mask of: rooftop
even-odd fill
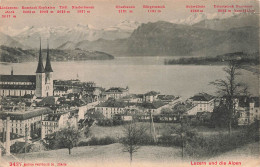
[[[206,93],[200,93],[190,98],[191,99],[194,101],[209,101],[215,98],[213,97],[215,96],[210,95]]]
[[[157,109],[165,105],[165,103],[161,101],[155,101],[151,103],[146,103],[136,104],[144,108],[149,109]]]
[[[259,97],[252,97],[244,96],[240,96],[236,98],[239,100],[239,107],[249,107],[250,102],[251,103],[255,103],[254,106],[255,107],[259,107]]]
[[[157,98],[161,100],[174,100],[175,98],[175,96],[171,95],[158,95],[158,97]]]
[[[68,91],[69,87],[65,86],[55,86],[54,90],[57,91]]]
[[[115,92],[120,93],[128,91],[126,88],[117,87],[113,87],[105,91],[107,93],[117,93]]]
[[[160,94],[160,93],[155,91],[152,91],[148,92],[144,95],[147,96],[155,96]]]
[[[7,84],[9,85],[5,84],[7,85],[0,85],[0,89],[10,89],[25,90],[35,90],[36,89],[36,85],[13,85]]]
[[[10,112],[6,112],[0,113],[0,118],[2,119],[6,119],[7,116],[10,116],[10,120],[24,120],[39,116],[48,114],[54,112],[49,108],[36,108],[38,109],[34,109],[26,111],[20,111]]]
[[[50,114],[46,117],[45,117],[44,121],[58,121],[62,115],[64,115],[68,113],[69,112],[61,112],[59,113],[54,113]]]
[[[34,75],[0,75],[0,81],[3,82],[31,82],[35,83],[36,81],[36,76]]]

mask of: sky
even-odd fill
[[[0,18],[0,27],[10,26],[14,28],[19,29],[28,26],[42,27],[43,26],[65,26],[72,27],[78,24],[82,24],[84,25],[89,24],[95,27],[100,28],[105,28],[110,26],[115,25],[125,20],[137,21],[141,23],[153,22],[161,20],[168,21],[172,21],[178,19],[184,19],[190,16],[196,14],[189,11],[191,10],[186,8],[186,5],[205,5],[204,13],[207,15],[211,15],[217,12],[217,9],[212,8],[214,4],[219,5],[254,5],[254,9],[258,10],[256,0],[166,0],[111,0],[104,1],[98,0],[99,1],[82,0],[74,1],[62,0],[0,0],[0,6],[17,6],[21,8],[23,6],[53,6],[57,7],[60,5],[66,5],[69,7],[73,5],[77,6],[78,5],[82,6],[85,5],[89,6],[94,5],[95,9],[92,9],[90,14],[81,14],[74,12],[70,14],[23,14],[21,10],[15,10],[16,14],[16,19],[6,19]],[[117,5],[135,5],[136,8],[133,13],[119,14],[115,6]],[[162,9],[162,13],[148,13],[147,10],[142,8],[143,5],[165,5],[165,9]],[[0,10],[0,14],[3,14],[4,10]]]

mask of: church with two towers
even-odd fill
[[[16,97],[28,95],[34,95],[37,97],[42,97],[53,96],[53,70],[51,66],[51,61],[49,53],[49,44],[47,44],[47,51],[46,64],[44,69],[42,57],[41,42],[40,43],[39,56],[37,69],[36,70],[36,75],[14,75],[12,69],[11,75],[0,75],[0,96],[12,96]]]

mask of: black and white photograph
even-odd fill
[[[254,0],[96,0],[0,0],[0,7],[0,167],[31,167],[64,166],[68,167],[129,166],[133,167],[174,166],[255,167],[260,166],[259,156],[260,120],[259,95],[259,1]]]

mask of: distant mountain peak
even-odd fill
[[[92,29],[96,29],[93,25],[89,24],[83,25],[85,24],[78,24],[77,23],[76,28],[80,28],[88,30]]]
[[[228,18],[233,16],[237,14],[233,13],[206,13],[208,14],[204,13],[195,13],[193,14],[192,14],[185,18],[172,20],[171,22],[174,23],[179,24],[192,25],[204,20],[221,19]]]

